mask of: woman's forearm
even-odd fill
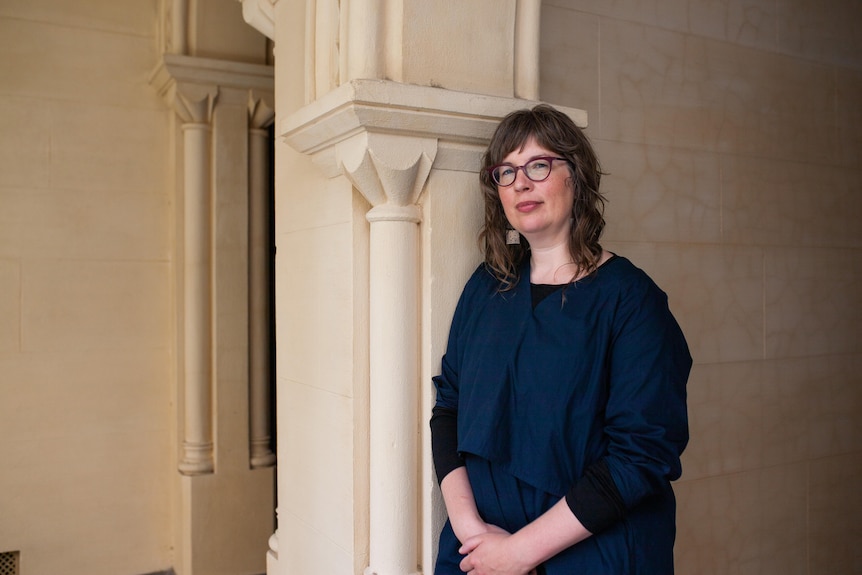
[[[449,518],[456,537],[462,542],[480,533],[487,531],[488,527],[479,514],[467,473],[466,468],[462,466],[448,473],[440,483],[441,490]]]
[[[512,535],[510,539],[510,544],[518,550],[518,555],[524,557],[529,565],[534,566],[539,565],[569,547],[593,535],[586,529],[572,512],[564,498],[538,518]]]

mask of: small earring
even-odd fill
[[[520,234],[517,230],[513,229],[508,229],[506,235],[506,241],[507,245],[520,245]]]

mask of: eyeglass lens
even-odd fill
[[[492,177],[498,185],[505,186],[511,185],[515,181],[518,169],[523,169],[526,176],[533,181],[542,181],[548,177],[551,171],[552,161],[550,158],[537,158],[528,162],[523,166],[518,167],[511,165],[502,165],[495,168],[492,172]]]

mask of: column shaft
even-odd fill
[[[517,0],[516,6],[514,76],[514,95],[519,98],[531,100],[538,100],[540,60],[539,44],[541,17],[541,0]]]
[[[190,475],[212,472],[214,468],[212,430],[212,389],[211,242],[210,155],[209,149],[211,132],[209,124],[189,123],[183,125],[184,147],[184,374],[184,410],[185,416],[184,429],[183,456],[179,466],[181,472]]]
[[[269,296],[270,275],[269,260],[271,245],[269,234],[269,160],[268,149],[269,133],[262,129],[250,129],[249,134],[249,323],[249,389],[250,411],[250,464],[252,468],[271,466],[275,461],[275,456],[270,447],[270,361],[271,357],[270,342],[270,320],[271,314]]]
[[[381,78],[385,72],[383,62],[384,54],[384,36],[385,32],[383,24],[386,5],[380,0],[352,0],[349,5],[350,15],[348,22],[347,79],[366,78]]]
[[[370,565],[367,571],[382,575],[403,575],[417,571],[417,539],[418,517],[416,474],[419,448],[418,435],[418,247],[418,210],[417,206],[393,207],[386,204],[372,209],[367,216],[370,222],[370,411]]]

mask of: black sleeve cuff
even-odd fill
[[[621,519],[625,513],[624,502],[604,460],[600,460],[586,469],[583,477],[572,488],[566,495],[565,499],[571,511],[586,529],[592,534],[596,534],[606,529]]]
[[[430,421],[432,450],[432,456],[437,478],[439,484],[445,476],[455,469],[465,465],[463,459],[458,452],[457,427],[457,410],[439,407],[433,407],[432,416]]]

